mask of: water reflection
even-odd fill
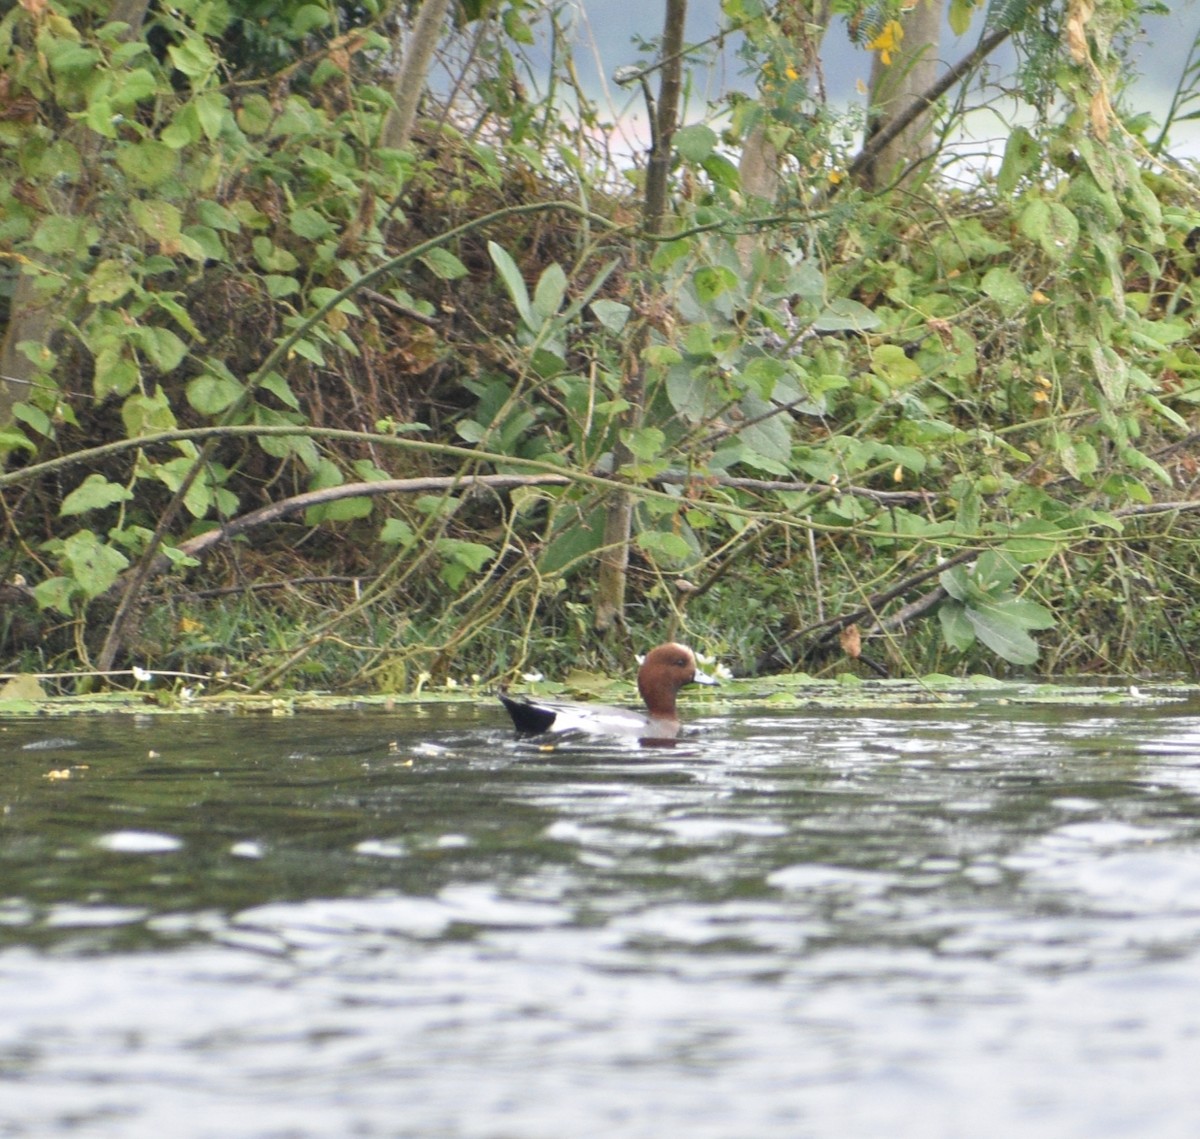
[[[412,719],[370,712],[277,719],[161,719],[0,723],[0,986],[0,1134],[112,1136],[540,1136],[856,1137],[1189,1136],[1194,1133],[1200,1048],[1200,713],[1174,704],[1069,710],[998,701],[973,709],[925,707],[860,716],[828,711],[710,717],[673,750],[571,741],[552,750],[514,739],[491,709],[431,709]]]

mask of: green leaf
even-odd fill
[[[134,438],[148,432],[171,430],[177,426],[177,421],[166,394],[161,388],[156,388],[150,395],[135,391],[122,403],[121,416],[128,438]]]
[[[553,535],[547,543],[538,559],[538,572],[546,577],[588,562],[590,556],[604,544],[604,511],[599,509],[581,515],[576,507],[570,506],[558,514]]]
[[[972,483],[968,483],[959,496],[959,501],[956,517],[956,529],[962,534],[970,535],[978,532],[980,525],[982,506],[982,498],[976,486]]]
[[[1019,181],[1037,167],[1041,157],[1040,147],[1030,132],[1022,126],[1014,126],[1010,132],[1005,148],[1004,156],[997,177],[997,188],[1000,194],[1007,196],[1012,195]],[[961,0],[954,0],[959,4]]]
[[[954,566],[939,575],[938,581],[951,597],[960,602],[965,602],[970,595],[970,586],[966,569],[962,566]]]
[[[110,482],[102,475],[93,473],[64,499],[59,511],[60,515],[65,517],[79,514],[96,509],[101,509],[122,501],[127,501],[133,498],[133,493],[122,485]]]
[[[468,269],[457,256],[443,248],[438,247],[431,250],[419,259],[437,278],[445,280],[454,280],[462,278],[468,274]]]
[[[1150,393],[1144,393],[1141,398],[1144,403],[1162,418],[1185,431],[1189,430],[1187,421],[1174,410],[1165,404],[1156,396]]]
[[[487,247],[489,254],[522,320],[529,329],[536,330],[538,326],[535,320],[531,306],[527,287],[518,267],[509,254],[501,246],[490,240]]]
[[[672,367],[668,370],[665,383],[666,394],[674,410],[684,419],[690,423],[699,423],[707,416],[709,401],[710,385],[703,370],[697,369],[694,374],[692,367],[681,364]]]
[[[124,395],[129,393],[136,385],[141,374],[135,363],[123,354],[119,346],[105,346],[95,356],[93,374],[93,386],[97,396],[104,398],[111,394]]]
[[[479,572],[488,561],[495,557],[495,552],[491,547],[478,543],[464,540],[448,538],[440,538],[437,542],[438,552],[444,557],[448,557],[465,566],[473,572]]]
[[[695,124],[678,129],[673,136],[674,145],[679,154],[686,162],[701,164],[713,151],[718,141],[718,134],[705,124]]]
[[[1037,645],[1027,631],[1027,626],[1013,610],[1011,602],[973,604],[967,607],[964,614],[979,640],[1003,659],[1011,663],[1024,665],[1036,663],[1039,653]]]
[[[366,482],[385,481],[391,477],[389,472],[381,468],[371,460],[366,458],[355,460],[350,464],[360,480]]]
[[[44,411],[35,405],[27,402],[19,402],[13,406],[12,414],[14,419],[24,423],[36,432],[46,438],[53,438],[55,433],[51,419]]]
[[[129,563],[127,558],[117,550],[102,543],[91,530],[82,530],[74,534],[63,543],[63,556],[72,576],[86,597],[94,598],[108,590]]]
[[[73,615],[72,599],[79,592],[78,585],[72,577],[57,576],[43,580],[33,587],[33,594],[40,609],[53,609],[68,617]]]
[[[216,230],[235,233],[240,232],[241,224],[235,214],[217,202],[207,199],[201,199],[195,203],[196,216],[204,224]]]
[[[1019,229],[1024,235],[1037,242],[1048,255],[1060,261],[1066,259],[1079,241],[1079,226],[1074,214],[1062,203],[1035,196],[1022,210],[1019,217]]]
[[[945,642],[951,648],[960,652],[969,649],[976,639],[974,629],[965,616],[965,608],[961,601],[952,597],[941,604],[938,610],[938,614]]]
[[[894,389],[902,388],[911,384],[921,377],[922,369],[915,359],[910,359],[901,345],[882,344],[871,351],[872,371]]]
[[[1084,479],[1098,471],[1100,460],[1099,455],[1094,445],[1088,440],[1073,440],[1068,434],[1055,432],[1053,437],[1056,445],[1055,451],[1064,469],[1072,478]]]
[[[741,181],[739,169],[730,159],[714,152],[704,159],[701,165],[715,185],[723,189],[735,192],[741,190]]]
[[[437,550],[444,560],[440,575],[445,582],[453,588],[457,588],[469,573],[478,573],[488,561],[495,557],[495,552],[492,548],[482,544],[459,539],[447,538],[439,538],[436,543]]]
[[[178,108],[170,121],[160,133],[160,141],[175,150],[182,150],[199,142],[203,134],[195,104],[189,102]]]
[[[219,61],[200,36],[192,34],[181,42],[167,46],[168,54],[175,68],[190,79],[204,78],[216,70]]]
[[[152,72],[145,68],[136,68],[125,72],[114,73],[114,87],[110,95],[110,103],[116,110],[127,111],[138,103],[153,99],[158,92],[158,82]]]
[[[39,251],[51,254],[74,253],[90,244],[93,236],[88,230],[87,224],[82,217],[53,215],[45,218],[40,222],[33,236],[32,243]]]
[[[391,545],[398,545],[404,548],[410,548],[416,541],[416,535],[411,526],[403,520],[398,518],[388,518],[381,529],[378,539],[383,543]]]
[[[594,316],[607,331],[614,335],[619,335],[625,327],[631,312],[630,306],[622,303],[606,299],[598,299],[591,302],[590,307]]]
[[[216,415],[230,407],[242,396],[244,389],[242,385],[233,380],[205,373],[189,382],[186,388],[187,402],[200,414],[208,416]]]
[[[194,260],[224,262],[228,261],[228,253],[218,233],[210,227],[202,225],[192,225],[184,228],[181,250]]]
[[[178,366],[187,354],[187,345],[170,329],[152,326],[139,327],[136,338],[146,357],[160,373],[168,373]]]
[[[329,13],[324,7],[314,4],[305,4],[298,9],[292,19],[291,31],[293,35],[298,38],[305,36],[316,29],[325,27],[329,21]]]
[[[279,274],[267,273],[263,279],[269,296],[273,299],[282,299],[299,291],[299,283],[295,278]]]
[[[309,299],[315,307],[323,307],[332,302],[339,294],[340,290],[324,286],[313,286],[309,292]],[[346,296],[336,303],[333,310],[358,317],[362,317],[362,310],[351,297]]]
[[[175,175],[179,166],[179,152],[157,139],[146,139],[134,144],[122,147],[116,151],[116,163],[132,180],[142,186],[149,187],[159,185]]]
[[[669,563],[686,562],[693,557],[694,552],[690,544],[681,536],[673,532],[652,530],[643,530],[637,534],[636,542],[639,548]]]
[[[310,207],[302,207],[292,211],[289,217],[289,226],[293,233],[308,240],[316,241],[321,240],[335,233],[337,228],[332,222],[318,211]]]
[[[96,304],[109,304],[117,302],[136,286],[136,281],[121,262],[113,259],[107,259],[98,263],[89,276],[87,294],[89,302]]]
[[[995,266],[987,271],[980,284],[981,290],[995,301],[1006,315],[1013,315],[1025,307],[1029,299],[1029,293],[1021,279],[1010,269],[1004,266]]]
[[[811,325],[816,332],[835,332],[842,331],[865,332],[878,327],[881,322],[879,317],[864,305],[849,298],[834,298]]]
[[[319,367],[325,366],[325,358],[319,346],[306,339],[300,339],[293,344],[291,351],[295,354],[305,359]]]
[[[624,430],[620,433],[622,441],[634,457],[644,462],[655,458],[660,454],[665,442],[665,434],[657,427],[642,427],[635,430]]]
[[[271,393],[284,404],[294,410],[300,410],[300,401],[291,389],[284,377],[273,371],[260,381],[258,389]]]
[[[147,235],[163,244],[172,245],[180,238],[182,220],[181,213],[177,207],[166,201],[134,199],[130,204],[130,211],[134,220]]]
[[[85,120],[89,128],[96,133],[108,139],[117,139],[116,121],[119,116],[114,110],[111,100],[106,96],[97,92],[89,98],[86,110]]]
[[[0,428],[0,460],[12,452],[19,449],[36,452],[37,448],[23,432],[11,426]]]
[[[1007,590],[1019,576],[1019,567],[1014,559],[1001,550],[989,549],[979,555],[970,573],[971,578],[976,587],[979,596],[995,597],[1000,591]]]
[[[696,271],[693,277],[693,283],[697,296],[701,303],[707,303],[725,293],[736,289],[739,283],[737,275],[729,268],[722,266],[706,266]]]
[[[95,69],[102,59],[101,54],[94,48],[84,46],[78,43],[68,43],[61,39],[46,42],[46,37],[44,49],[55,75],[71,77],[77,79],[85,77]]]
[[[1024,566],[1047,560],[1064,548],[1065,537],[1061,529],[1053,523],[1036,518],[1026,518],[1012,528],[1011,535],[1003,544],[1002,550],[1014,560]]]
[[[749,394],[739,404],[739,409],[750,422],[739,430],[738,437],[754,455],[756,459],[766,459],[771,465],[770,469],[785,468],[790,458],[792,441],[789,418],[782,414],[767,415],[774,406]]]
[[[775,357],[766,356],[752,358],[740,374],[741,381],[752,389],[753,394],[762,400],[770,400],[780,380],[789,370],[787,363]]]
[[[259,447],[267,454],[280,459],[297,458],[309,469],[315,469],[321,460],[313,439],[303,435],[289,436],[256,436]],[[260,404],[259,412],[263,411]]]
[[[1026,597],[1012,597],[999,603],[1006,615],[1016,623],[1027,629],[1042,630],[1053,628],[1056,623],[1053,613],[1048,608]]]
[[[261,267],[268,272],[289,273],[295,270],[299,267],[298,259],[288,250],[277,247],[267,236],[259,235],[254,238],[251,244],[256,258]]]
[[[980,0],[951,0],[948,16],[950,26],[956,36],[963,36],[969,28],[972,15],[975,9],[980,6]]]
[[[266,97],[259,94],[249,94],[243,100],[236,114],[238,124],[247,135],[260,136],[266,133],[270,127],[274,116],[272,105]]]
[[[559,264],[553,263],[542,272],[536,286],[532,303],[534,311],[543,323],[557,314],[565,296],[567,285],[567,276]]]

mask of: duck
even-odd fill
[[[687,684],[715,685],[717,680],[699,670],[692,650],[684,645],[670,641],[656,647],[646,654],[638,672],[637,683],[646,711],[571,701],[513,698],[500,691],[499,697],[520,734],[579,732],[594,735],[633,737],[645,740],[670,740],[679,736],[681,727],[676,704],[677,692]]]

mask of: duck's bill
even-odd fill
[[[719,679],[697,670],[692,679],[691,683],[706,685],[719,685]]]

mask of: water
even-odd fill
[[[0,721],[0,1136],[201,1139],[400,1139],[878,1139],[1194,1138],[1200,1117],[1200,704],[1058,708],[993,701],[982,708],[734,713],[701,720],[704,734],[671,750],[573,744],[550,752],[513,740],[492,707],[255,717],[173,717]]]

